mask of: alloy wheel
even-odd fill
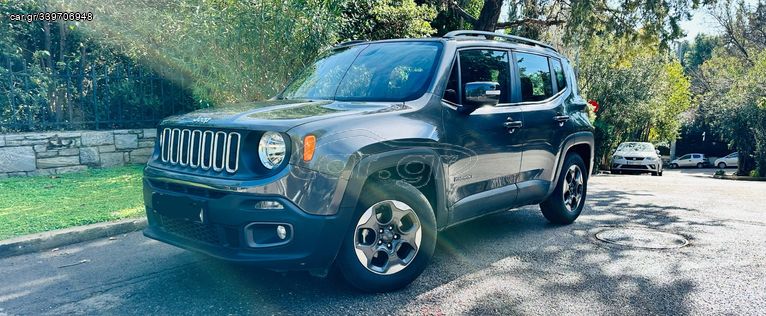
[[[415,258],[421,245],[422,235],[422,227],[418,216],[410,206],[403,202],[395,200],[385,200],[376,203],[367,209],[362,215],[358,222],[354,231],[354,245],[356,255],[360,263],[370,271],[382,275],[390,275],[405,269]]]
[[[583,177],[581,169],[576,165],[571,165],[567,171],[564,179],[565,183],[562,185],[563,191],[562,195],[564,204],[568,212],[571,212],[577,209],[582,200],[584,185]]]

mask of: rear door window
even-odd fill
[[[545,100],[553,96],[553,89],[552,80],[548,58],[544,56],[535,54],[517,52],[514,54],[519,73],[521,94],[522,102],[533,102]]]

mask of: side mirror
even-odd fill
[[[470,82],[465,85],[464,91],[466,102],[465,106],[472,110],[487,105],[495,105],[499,103],[501,91],[500,88],[500,84],[496,82]]]

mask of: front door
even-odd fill
[[[519,107],[510,105],[511,95],[511,79],[510,54],[508,50],[478,49],[460,49],[455,60],[443,101],[443,114],[447,142],[451,145],[462,147],[471,154],[459,157],[449,163],[447,174],[448,198],[452,208],[452,222],[457,222],[490,212],[513,207],[516,196],[516,183],[521,162],[521,147],[516,132],[523,119]],[[500,103],[495,106],[484,106],[468,114],[457,112],[457,106],[465,103],[464,88],[468,82],[494,82],[500,86]]]

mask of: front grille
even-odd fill
[[[635,161],[640,160],[644,160],[644,158],[642,157],[625,157],[626,160],[630,160]]]
[[[160,137],[160,158],[163,163],[180,166],[192,169],[212,170],[218,172],[234,173],[238,170],[240,149],[242,137],[239,133],[235,132],[171,128],[164,128]]]

